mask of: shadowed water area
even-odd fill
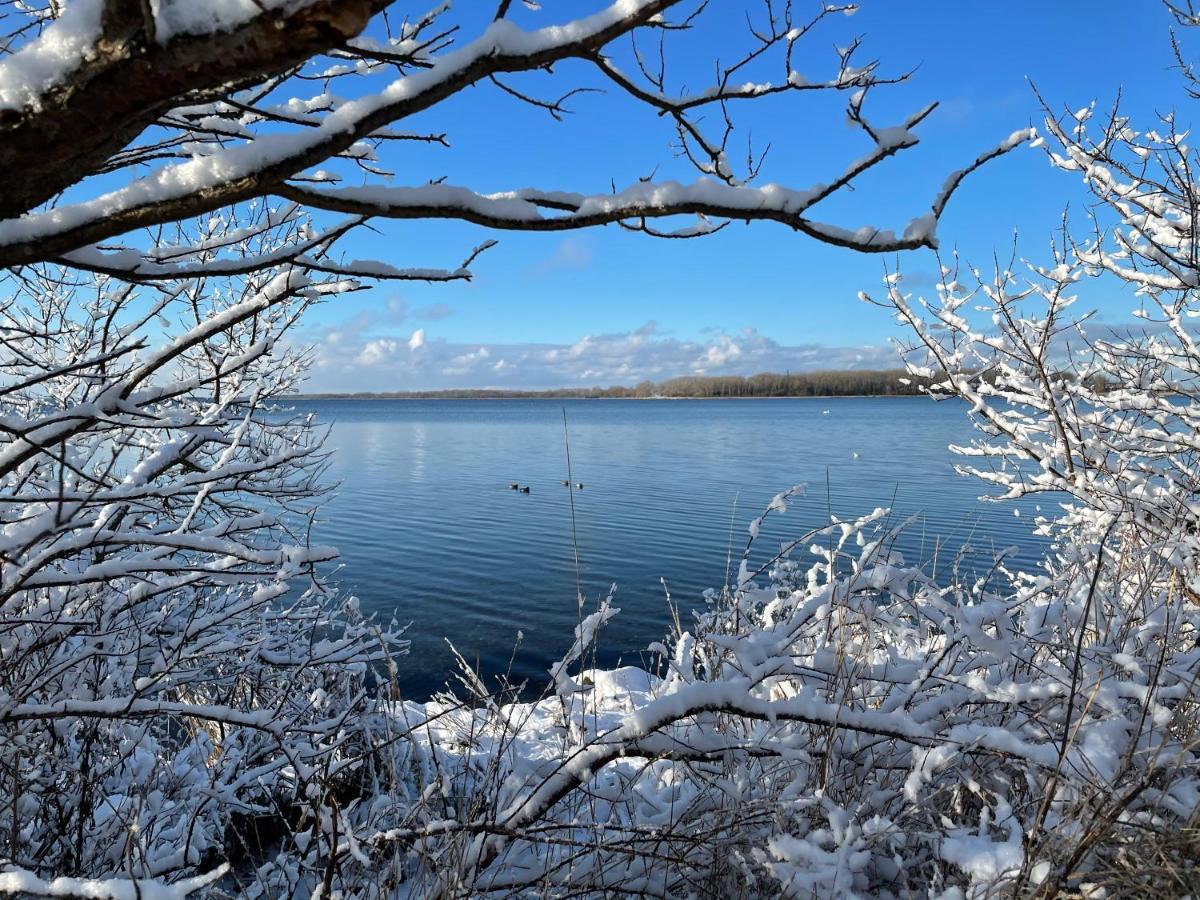
[[[964,404],[917,397],[735,400],[302,400],[294,405],[332,427],[328,446],[335,450],[329,477],[340,485],[325,510],[314,540],[339,547],[342,565],[333,582],[358,597],[363,609],[411,625],[412,654],[401,661],[399,676],[405,696],[421,698],[444,685],[453,665],[446,639],[487,674],[506,671],[520,632],[512,675],[540,688],[550,665],[567,649],[578,616],[570,502],[573,498],[581,587],[590,611],[615,581],[620,614],[601,633],[599,664],[642,663],[646,646],[664,636],[671,622],[661,578],[684,614],[705,607],[702,592],[725,584],[731,545],[733,574],[748,538],[747,526],[780,491],[804,482],[807,492],[765,523],[751,559],[763,563],[785,542],[827,522],[830,511],[844,520],[882,506],[894,507],[893,522],[917,514],[897,546],[909,561],[933,562],[945,573],[963,544],[969,544],[968,567],[984,572],[997,551],[1016,545],[1018,564],[1034,567],[1044,544],[1030,535],[1035,506],[978,503],[984,485],[955,474],[949,444],[969,442],[973,435]],[[584,488],[566,487],[563,408],[569,425],[571,480]],[[513,482],[529,487],[529,494],[510,489]],[[800,548],[792,558],[812,558]]]

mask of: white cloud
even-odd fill
[[[717,368],[723,368],[741,357],[742,353],[741,347],[727,335],[719,335],[716,344],[709,346],[704,355],[704,362],[706,367]]]
[[[317,363],[308,389],[316,391],[348,391],[504,387],[524,389],[620,384],[633,385],[644,380],[659,381],[682,375],[744,374],[825,369],[871,369],[899,367],[895,349],[878,345],[827,347],[814,344],[784,345],[752,329],[738,329],[736,338],[722,331],[693,340],[659,334],[652,322],[630,332],[586,335],[573,342],[558,344],[513,343],[499,344],[465,344],[428,339],[423,328],[409,336],[368,336],[344,326],[337,329],[342,339],[337,342],[324,341],[317,349]],[[403,352],[404,344],[421,353]]]
[[[467,374],[475,370],[477,364],[490,358],[490,351],[485,347],[479,347],[476,351],[459,355],[450,360],[450,364],[442,370],[443,374],[451,376]]]
[[[373,366],[383,361],[393,354],[398,347],[398,342],[391,339],[376,339],[366,343],[359,354],[355,358],[355,362],[360,365]]]

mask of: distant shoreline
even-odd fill
[[[294,400],[457,400],[483,400],[496,401],[519,400],[576,400],[599,401],[626,400],[650,401],[751,400],[817,400],[895,398],[913,399],[928,397],[926,393],[878,393],[862,394],[727,396],[595,396],[568,394],[538,393],[505,395],[473,395],[456,392],[440,395],[433,392],[411,393],[311,393],[287,395],[281,399]]]
[[[924,396],[923,388],[929,386],[930,380],[911,376],[903,369],[881,370],[822,370],[800,373],[761,373],[749,376],[683,376],[657,382],[643,381],[634,386],[621,385],[533,390],[490,388],[407,391],[315,392],[290,395],[296,399],[312,400],[327,399],[471,399],[628,399],[651,400],[676,399],[829,399],[844,397]]]

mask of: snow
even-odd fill
[[[967,897],[988,897],[990,886],[1004,877],[1014,875],[1019,871],[1023,858],[1020,842],[995,842],[985,835],[961,834],[945,838],[942,845],[942,858],[965,871],[978,886],[977,890],[968,891]]]
[[[313,2],[313,0],[199,0],[148,0],[155,22],[155,34],[157,42],[164,44],[179,35],[201,35],[232,31],[260,15],[275,13],[289,14]]]
[[[70,74],[91,57],[100,32],[100,19],[104,0],[73,0],[58,19],[46,26],[41,34],[10,55],[0,58],[0,109],[40,109],[42,96],[52,88],[63,83]]]
[[[105,0],[73,0],[65,6],[61,15],[45,27],[40,34],[0,61],[0,109],[40,109],[45,94],[65,81],[70,74],[95,55],[95,46],[100,36],[101,14]],[[290,12],[307,4],[309,0],[148,0],[154,18],[156,39],[162,44],[181,34],[205,34],[232,30],[257,16],[274,11]]]
[[[181,900],[210,885],[225,875],[229,868],[229,864],[223,864],[208,873],[169,884],[146,879],[133,881],[125,879],[92,879],[61,877],[45,880],[26,870],[13,867],[0,873],[0,893],[26,893],[48,897],[79,897],[95,900]]]
[[[217,188],[250,176],[264,168],[303,158],[309,151],[335,141],[353,144],[352,136],[364,121],[400,104],[417,104],[483,56],[528,55],[568,47],[599,33],[649,5],[652,0],[618,0],[601,12],[566,24],[525,32],[507,20],[495,21],[480,37],[459,49],[437,58],[431,67],[414,71],[394,80],[380,92],[345,103],[323,118],[319,125],[294,132],[261,134],[253,141],[162,168],[122,188],[88,200],[0,223],[0,245],[34,240],[144,206],[161,203],[207,189]],[[95,39],[101,0],[81,0],[63,33],[49,42],[44,37],[31,46],[32,57],[26,61],[20,52],[0,67],[0,97],[26,98],[48,79],[59,79]],[[244,9],[241,0],[220,0],[212,26],[236,19]],[[182,14],[173,4],[167,8],[190,28],[198,21],[192,13]],[[201,6],[179,1],[179,9]]]

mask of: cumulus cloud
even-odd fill
[[[720,332],[693,340],[661,334],[653,321],[629,332],[584,335],[574,342],[557,344],[517,343],[459,343],[428,336],[423,328],[409,336],[361,335],[347,329],[335,329],[338,340],[321,340],[316,349],[316,363],[308,389],[318,391],[420,390],[458,387],[531,389],[618,384],[632,385],[645,380],[659,381],[682,375],[752,374],[760,372],[810,371],[821,369],[868,369],[897,367],[898,359],[894,348],[877,345],[832,347],[813,344],[785,345],[751,328],[732,334]]]
[[[355,358],[356,364],[367,366],[373,366],[385,360],[395,353],[398,344],[395,340],[387,339],[378,339],[367,342]]]
[[[709,345],[703,357],[706,368],[715,369],[723,369],[736,362],[742,356],[742,347],[728,335],[721,334],[716,338],[716,343]]]

